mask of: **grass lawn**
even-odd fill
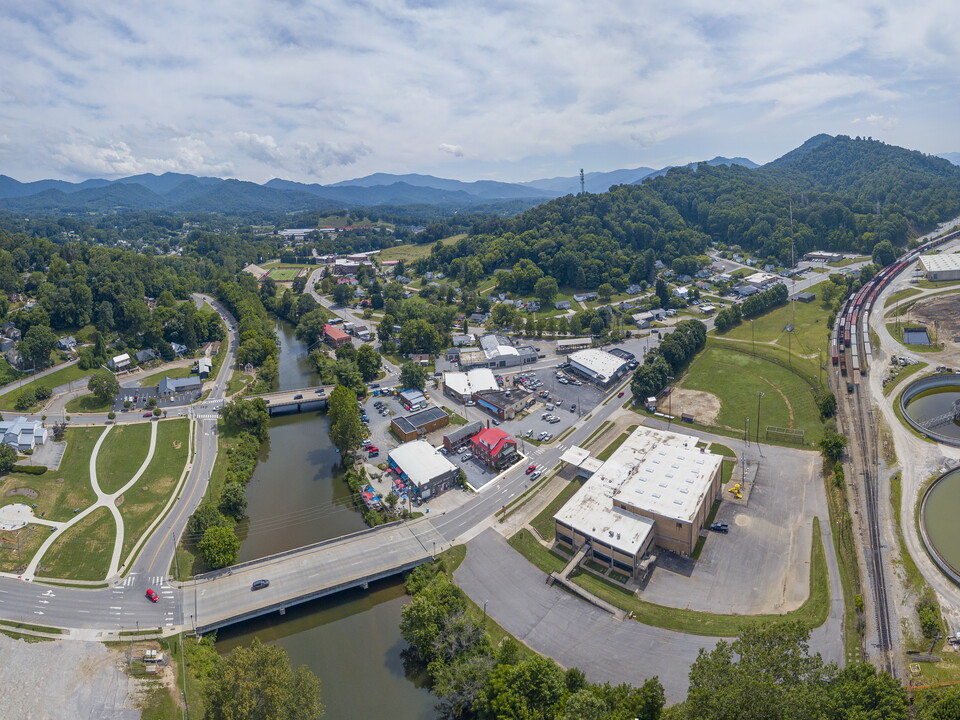
[[[931,343],[930,345],[908,345],[903,342],[903,330],[913,325],[910,323],[898,323],[895,322],[886,324],[886,328],[889,334],[898,342],[905,347],[916,352],[932,353],[941,351],[943,347],[937,343],[937,338],[932,328],[923,326],[926,330]]]
[[[632,611],[636,620],[644,624],[692,634],[719,637],[734,637],[747,627],[779,619],[800,621],[810,628],[819,627],[827,620],[830,600],[828,572],[818,519],[814,518],[810,571],[810,590],[808,598],[797,610],[781,615],[764,614],[747,616],[718,614],[668,607],[643,601],[618,583],[578,570],[572,574],[571,579],[586,590],[627,611]],[[566,560],[540,545],[527,530],[522,530],[509,540],[510,544],[544,572],[560,571],[566,564]]]
[[[794,355],[802,355],[815,360],[820,349],[827,351],[829,341],[828,312],[820,303],[823,283],[819,283],[807,290],[816,294],[817,299],[811,303],[790,302],[752,320],[744,319],[742,323],[722,334],[717,333],[717,337],[753,342],[755,333],[755,343],[773,343],[785,349],[790,349]],[[793,323],[794,327],[793,333],[785,333],[785,328]]]
[[[883,394],[887,395],[903,381],[908,377],[928,367],[928,363],[915,363],[913,364],[901,369],[897,376],[883,388]]]
[[[22,388],[18,385],[11,387],[8,392],[0,397],[0,410],[15,410],[16,399],[23,390],[35,390],[39,385],[52,389],[59,386],[87,376],[94,370],[82,370],[77,363],[51,373],[44,377],[23,383]]]
[[[811,388],[803,379],[789,369],[764,359],[762,355],[755,356],[722,348],[708,342],[707,347],[697,355],[686,374],[682,377],[679,386],[685,389],[709,392],[717,396],[722,404],[715,423],[720,427],[743,434],[744,418],[750,418],[750,434],[755,438],[757,429],[758,393],[763,391],[764,395],[760,402],[761,442],[767,425],[806,431],[804,441],[809,444],[819,441],[822,433],[822,426]],[[678,414],[683,408],[673,408]]]
[[[252,379],[249,375],[234,370],[227,384],[226,393],[229,396],[241,391]]]
[[[597,459],[605,461],[615,452],[638,426],[637,425],[629,426],[627,431],[623,433],[607,446],[603,451],[598,454]]]
[[[14,369],[4,357],[0,355],[0,386],[6,385],[22,377],[22,373]]]
[[[104,507],[96,510],[89,516],[73,527],[63,532],[59,540],[54,543],[43,557],[37,575],[57,578],[79,580],[102,580],[107,574],[116,535],[116,525],[110,511]]]
[[[30,524],[18,531],[8,532],[0,532],[0,571],[14,573],[25,567],[43,542],[51,534],[51,529],[45,526]]]
[[[89,461],[94,445],[105,429],[100,427],[67,428],[65,436],[67,446],[58,470],[48,472],[42,476],[10,474],[0,479],[0,506],[18,502],[35,503],[37,507],[34,512],[51,520],[66,521],[73,517],[75,508],[84,509],[93,503],[96,497],[90,485],[89,472]],[[22,494],[6,495],[10,491],[23,488],[29,489],[37,494],[36,500]]]
[[[555,536],[555,526],[553,517],[559,510],[585,483],[586,479],[581,477],[576,477],[565,486],[553,501],[548,504],[530,523],[544,540],[553,540]]]
[[[102,444],[97,458],[96,465],[98,483],[102,491],[110,493],[116,492],[133,477],[147,456],[152,427],[151,423],[137,423],[113,426]]]
[[[827,263],[830,267],[836,268],[840,268],[871,259],[869,256],[857,256],[852,258],[843,258],[842,260],[833,262]]]
[[[172,379],[190,377],[193,373],[190,366],[184,367],[175,367],[168,370],[151,374],[138,378],[140,387],[152,387],[157,386],[164,377],[168,377]]]
[[[736,454],[732,449],[725,445],[714,442],[710,444],[709,452],[733,459],[736,459]]]
[[[103,401],[92,394],[88,394],[73,399],[68,402],[65,407],[67,413],[84,413],[107,412],[112,408],[113,402],[113,398]]]
[[[138,482],[124,494],[119,510],[124,521],[124,539],[121,557],[123,562],[138,539],[166,504],[180,477],[188,458],[189,422],[186,418],[159,422],[157,442],[155,452],[150,464]]]
[[[893,305],[898,302],[916,295],[920,294],[921,290],[914,288],[906,288],[892,293],[886,300],[884,304],[885,308]]]

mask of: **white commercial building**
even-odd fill
[[[627,369],[629,361],[602,350],[593,348],[574,352],[568,357],[571,368],[591,380],[601,385],[607,385],[622,376]]]
[[[765,289],[774,284],[780,281],[780,277],[774,274],[763,272],[756,272],[744,278],[744,282],[759,289]]]
[[[459,482],[459,472],[457,467],[429,443],[423,440],[416,440],[402,444],[389,452],[389,467],[404,483],[412,486],[411,490],[416,496],[425,499],[445,490]]]
[[[478,368],[463,372],[447,372],[443,374],[444,392],[459,402],[466,402],[471,400],[474,393],[484,391],[497,391],[499,387],[493,372],[488,368]]]
[[[924,255],[919,258],[920,265],[925,274],[926,279],[936,282],[939,281],[951,281],[960,279],[960,254],[954,253],[952,254]]]
[[[597,469],[578,492],[554,517],[557,542],[577,551],[589,543],[589,555],[596,560],[622,572],[634,575],[653,545],[685,555],[692,553],[713,504],[720,497],[722,457],[697,447],[697,437],[640,427]],[[580,467],[585,463],[580,457],[571,457]]]

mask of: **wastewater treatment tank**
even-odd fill
[[[952,470],[942,475],[933,482],[924,494],[921,504],[920,517],[921,537],[928,551],[943,572],[960,585],[960,524],[956,520],[957,511],[960,507],[960,470]]]
[[[960,447],[960,374],[943,373],[916,380],[907,385],[898,400],[903,417],[915,430],[937,441]]]

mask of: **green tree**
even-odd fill
[[[835,414],[837,405],[835,395],[830,391],[826,389],[821,389],[816,394],[815,399],[820,413],[821,419],[825,419],[831,417]]]
[[[39,369],[46,367],[49,363],[50,354],[56,346],[56,336],[48,326],[37,325],[30,328],[25,334],[23,339],[18,345],[18,349],[23,358],[31,367]]]
[[[489,682],[477,699],[476,706],[479,718],[508,718],[520,720],[545,720],[555,718],[560,714],[566,694],[564,672],[550,659],[539,656],[513,665],[500,665],[492,672]]]
[[[115,397],[120,390],[120,384],[116,377],[110,372],[106,370],[98,370],[90,376],[87,387],[99,401],[105,402]]]
[[[12,471],[17,461],[17,453],[15,449],[6,443],[0,443],[0,475],[6,474]]]
[[[893,245],[887,240],[882,240],[873,247],[872,256],[873,262],[881,267],[892,264],[897,259],[897,252]]]
[[[317,720],[323,716],[324,710],[321,700],[319,679],[304,666],[293,670],[285,650],[277,646],[265,645],[255,638],[251,645],[237,648],[214,666],[213,671],[203,686],[203,695],[208,720]]]
[[[614,292],[614,287],[609,283],[603,283],[598,286],[597,290],[599,299],[604,302],[609,302]]]
[[[244,485],[238,482],[230,482],[225,485],[222,492],[219,504],[219,510],[225,515],[233,518],[238,521],[244,517],[248,505]]]
[[[35,392],[32,389],[28,388],[23,390],[19,393],[15,402],[15,409],[20,410],[27,410],[33,406],[37,401]]]
[[[534,288],[534,295],[543,302],[548,303],[559,293],[559,287],[557,281],[553,277],[545,276],[536,281]]]
[[[424,389],[427,377],[427,369],[420,364],[412,361],[407,361],[401,366],[399,379],[402,387],[420,390]]]
[[[436,328],[424,319],[414,318],[403,323],[400,335],[400,348],[402,353],[436,353],[442,349],[442,337]]]
[[[663,278],[658,277],[655,286],[655,294],[659,299],[661,306],[666,307],[670,301],[671,295],[666,282]]]
[[[338,384],[331,393],[328,400],[328,415],[331,423],[329,435],[336,448],[342,453],[357,448],[363,436],[363,428],[355,392],[349,388]]]
[[[379,374],[382,367],[382,359],[380,355],[373,347],[368,344],[362,344],[357,352],[356,362],[364,381],[373,381]]]
[[[229,520],[219,509],[213,502],[204,501],[197,508],[191,516],[187,525],[187,530],[189,534],[195,541],[199,541],[210,527],[221,526],[230,528],[232,525]]]
[[[225,405],[221,411],[221,416],[227,424],[244,431],[249,432],[262,441],[266,439],[269,423],[269,413],[265,401],[260,398],[250,400],[238,399]]]
[[[834,462],[841,460],[847,443],[847,438],[840,434],[830,428],[825,428],[823,436],[819,443],[819,447],[823,456],[827,459]]]
[[[909,704],[905,690],[895,678],[884,672],[880,672],[868,663],[853,662],[842,669],[831,684],[831,700],[828,706],[830,718],[866,720],[896,720],[908,718],[909,713]],[[920,719],[925,720],[921,712]],[[951,715],[954,719],[960,715]]]
[[[343,306],[350,304],[350,303],[354,296],[354,289],[351,285],[343,283],[345,284],[339,284],[334,287],[332,294],[333,299],[336,304]]]
[[[211,569],[218,569],[226,567],[235,563],[239,553],[240,541],[232,528],[217,525],[208,528],[204,533],[202,538],[198,544],[198,549],[206,565]]]

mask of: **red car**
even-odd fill
[[[624,395],[625,394],[624,391],[620,391],[617,396],[618,398],[622,398]]]
[[[148,588],[146,591],[146,596],[152,603],[158,603],[159,597],[153,590]]]
[[[536,464],[530,464],[524,473],[528,475],[535,471],[537,468]]]
[[[149,413],[144,413],[143,416],[145,418],[153,417],[153,413],[151,412],[147,412]]]

